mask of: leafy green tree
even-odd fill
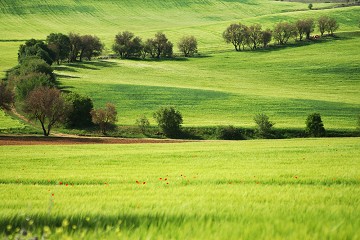
[[[277,24],[276,24],[273,31],[273,37],[278,43],[282,45],[287,43],[290,38],[295,37],[296,37],[297,33],[297,31],[295,25],[287,22],[281,22]]]
[[[117,111],[115,105],[110,103],[107,103],[105,107],[106,108],[100,108],[91,110],[92,122],[95,124],[99,125],[101,131],[103,135],[106,135],[108,130],[113,127],[117,120]]]
[[[271,138],[272,136],[272,128],[274,125],[274,123],[270,121],[268,116],[263,113],[255,115],[254,120],[256,124],[256,127],[255,132],[257,135],[258,136],[262,138]]]
[[[309,10],[312,10],[313,6],[313,4],[311,2],[308,6]]]
[[[81,47],[79,55],[79,58],[80,62],[82,61],[84,57],[88,60],[91,61],[91,58],[97,56],[98,56],[101,54],[104,47],[100,40],[97,36],[88,35],[85,35],[81,36]]]
[[[314,30],[314,20],[310,18],[308,19],[298,20],[295,24],[297,31],[299,37],[300,42],[305,34],[306,35],[306,39],[310,39],[310,35]]]
[[[305,132],[310,136],[316,137],[320,137],[325,136],[325,130],[324,125],[322,121],[321,117],[319,113],[313,113],[308,116],[306,120],[306,125]]]
[[[181,38],[178,44],[178,47],[181,52],[184,53],[184,56],[187,57],[193,56],[196,52],[197,54],[197,41],[195,37],[193,36],[185,36]]]
[[[141,38],[137,37],[132,33],[127,31],[120,33],[115,36],[115,42],[113,46],[113,50],[120,55],[121,58],[137,57],[141,56],[142,49],[143,47]]]
[[[57,62],[57,64],[60,64],[60,61],[64,61],[64,60],[68,59],[71,48],[70,38],[68,36],[61,33],[50,33],[52,34],[48,35],[46,41],[49,49],[51,49],[55,56],[53,60]]]
[[[232,43],[236,51],[241,51],[241,45],[244,47],[247,43],[249,32],[249,28],[244,25],[240,23],[238,24],[232,24],[229,26],[227,28],[223,33],[223,37],[226,43]]]
[[[253,24],[255,25],[251,25],[248,29],[248,44],[251,49],[255,49],[259,47],[259,46],[262,42],[262,28],[260,24]]]
[[[67,114],[71,108],[65,101],[58,89],[47,87],[38,87],[31,91],[28,95],[25,102],[24,107],[24,112],[28,114],[31,120],[32,119],[38,120],[41,124],[44,136],[49,136],[51,129],[55,124],[60,123],[65,121]]]
[[[81,128],[93,126],[91,112],[93,108],[93,103],[90,97],[81,96],[80,94],[74,93],[69,93],[64,96],[65,100],[68,104],[72,106],[72,108],[67,117],[66,122],[67,127],[74,128]]]
[[[173,107],[162,107],[156,111],[153,116],[157,122],[159,127],[164,133],[167,137],[174,137],[178,136],[181,131],[181,124],[183,123],[183,119],[181,113]]]
[[[326,31],[329,33],[327,34],[334,35],[334,32],[339,28],[339,24],[337,22],[335,18],[330,18],[329,17],[328,22],[326,26]]]
[[[172,57],[173,53],[173,44],[167,39],[166,35],[160,32],[159,32],[155,34],[155,38],[151,39],[148,39],[145,44],[145,51],[150,54],[150,56],[154,58],[167,57]]]
[[[14,94],[3,80],[0,84],[0,109],[9,110],[10,110],[12,105],[14,102]]]
[[[321,16],[318,20],[318,25],[321,36],[323,36],[324,32],[327,30],[327,26],[329,21],[329,17],[325,16]]]
[[[260,42],[262,43],[264,48],[266,48],[271,41],[272,39],[272,31],[269,29],[264,30],[266,31],[262,31],[261,36]]]
[[[44,60],[47,64],[51,65],[53,62],[55,57],[54,52],[52,52],[44,42],[40,40],[31,39],[27,41],[26,40],[25,44],[20,45],[18,53],[18,60],[21,64],[23,60],[29,57],[31,57],[35,56]]]
[[[82,40],[80,35],[76,33],[71,33],[69,34],[70,44],[70,50],[68,60],[69,58],[69,62],[73,62],[77,61],[77,59],[81,49],[82,49]]]

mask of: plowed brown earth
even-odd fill
[[[188,142],[183,140],[176,140],[146,139],[133,139],[115,138],[111,138],[103,137],[105,138],[98,137],[100,138],[92,137],[50,137],[28,136],[0,136],[0,146],[9,145],[61,145],[84,144],[129,144],[152,143],[173,143]]]

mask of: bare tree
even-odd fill
[[[38,87],[29,93],[24,106],[24,111],[28,114],[31,119],[39,120],[41,124],[44,136],[49,136],[51,128],[58,123],[64,122],[66,118],[67,114],[71,108],[65,101],[62,96],[60,90],[53,88],[48,87]]]
[[[93,123],[99,125],[102,134],[106,135],[107,131],[111,125],[115,124],[115,123],[117,120],[117,111],[115,105],[110,103],[107,103],[105,108],[103,109],[101,108],[97,109],[93,109],[91,112],[92,119]]]

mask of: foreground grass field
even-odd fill
[[[261,141],[184,143],[180,144],[44,146],[14,146],[0,147],[0,165],[1,169],[0,186],[0,231],[3,237],[8,234],[14,236],[23,229],[36,236],[46,235],[54,240],[66,236],[88,239],[109,238],[143,239],[147,238],[162,239],[251,239],[259,238],[276,239],[358,239],[360,224],[360,143],[359,138],[337,139],[265,140]]]

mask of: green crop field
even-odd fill
[[[355,138],[342,139],[264,140],[234,142],[203,142],[172,144],[47,146],[16,146],[0,147],[1,176],[0,181],[1,204],[0,211],[0,227],[4,233],[14,233],[17,227],[23,227],[33,234],[48,233],[54,240],[63,234],[79,238],[83,233],[92,238],[122,237],[128,239],[150,238],[155,239],[218,239],[281,238],[304,239],[356,239],[360,237],[358,230],[360,226],[360,140]]]

